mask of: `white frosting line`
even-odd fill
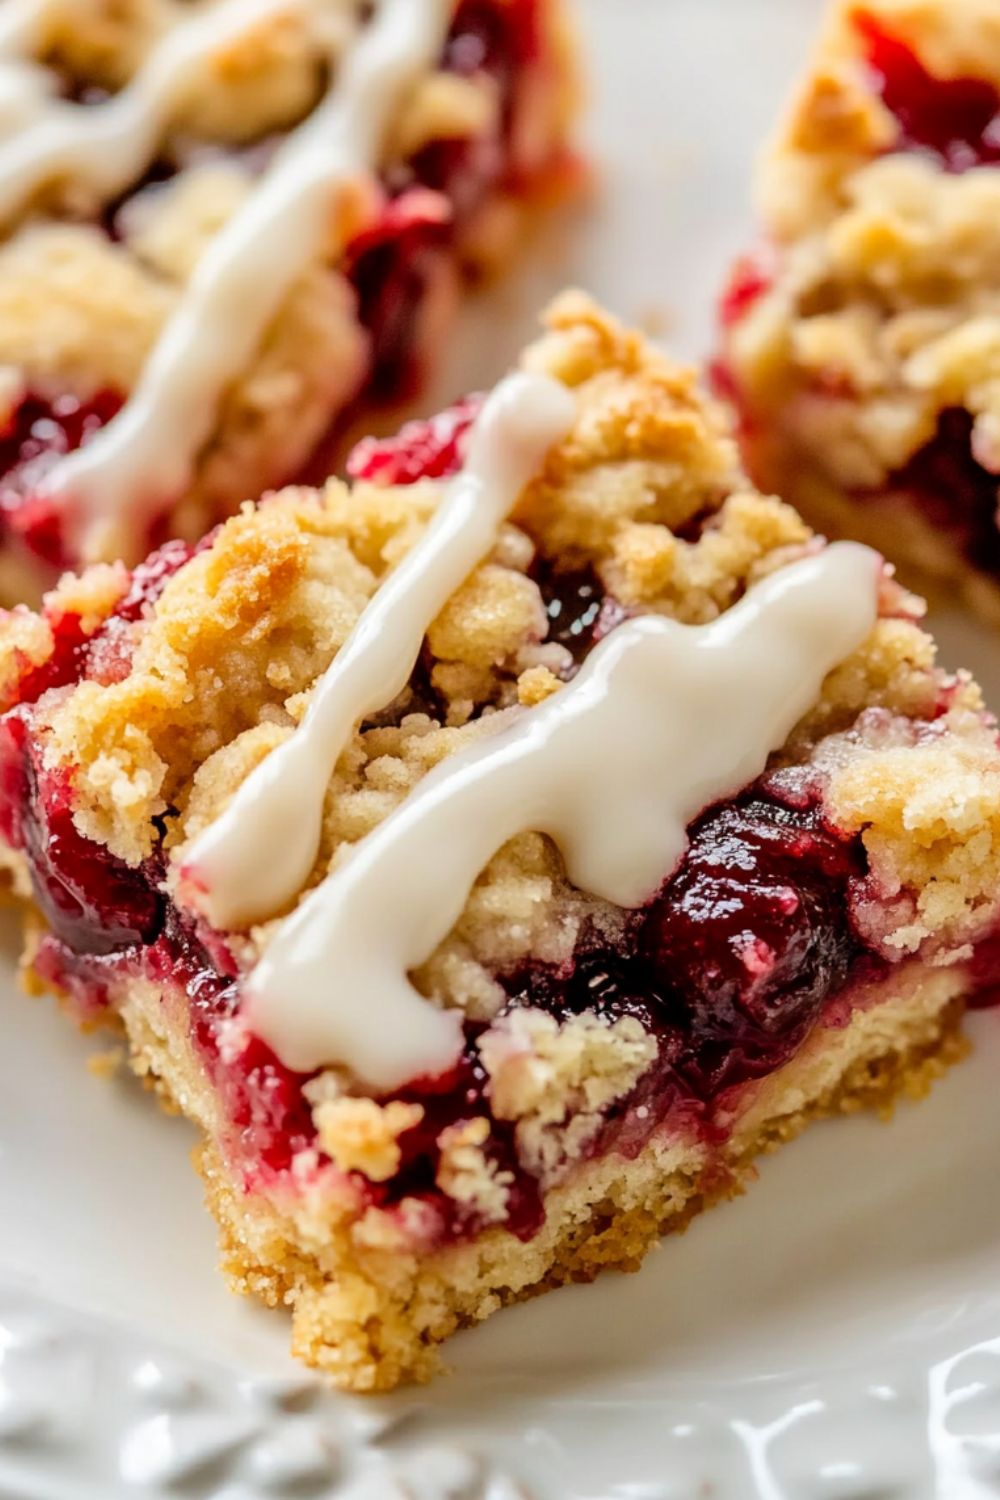
[[[83,184],[102,201],[108,201],[135,182],[152,161],[181,94],[190,86],[191,69],[272,16],[308,12],[313,0],[221,0],[171,28],[127,86],[106,101],[84,107],[55,97],[29,127],[0,147],[0,220],[10,217],[37,189],[57,178]],[[0,75],[0,81],[9,91],[13,81]],[[24,63],[24,74],[34,71]]]
[[[49,6],[50,0],[4,0],[0,13],[0,56],[22,56],[31,50],[39,31],[44,15]]]
[[[246,780],[219,819],[194,843],[183,874],[212,923],[219,928],[242,927],[265,918],[291,903],[308,879],[319,850],[325,794],[339,756],[357,723],[393,701],[410,680],[426,631],[444,605],[493,546],[499,528],[532,477],[539,471],[546,452],[571,429],[576,404],[564,385],[541,375],[517,374],[500,383],[485,405],[471,433],[465,469],[449,486],[425,535],[377,591],[316,689],[303,722],[287,742],[269,755]]]
[[[24,133],[54,107],[52,102],[55,89],[55,80],[49,70],[26,63],[8,60],[0,52],[0,163],[5,153],[3,143],[9,140],[23,139]],[[0,183],[0,197],[2,197],[2,183]]]
[[[30,54],[37,41],[49,0],[0,0],[0,164],[4,158],[3,143],[14,137],[22,137],[29,127],[55,108],[56,81],[51,71],[30,60]],[[0,200],[2,200],[2,167],[0,167]]]
[[[313,891],[283,925],[246,984],[247,1022],[292,1069],[307,1071],[332,1063],[345,1064],[366,1086],[385,1092],[454,1064],[461,1045],[461,1017],[423,999],[407,977],[447,935],[460,915],[473,883],[497,850],[520,831],[539,830],[551,836],[563,854],[569,879],[582,890],[626,908],[638,907],[653,895],[686,850],[686,826],[701,810],[752,782],[818,696],[826,674],[861,644],[875,624],[881,558],[858,544],[842,543],[776,572],[712,624],[691,628],[654,615],[625,622],[594,650],[574,681],[540,706],[431,772],[396,811],[358,845],[344,866]]]
[[[197,452],[212,433],[219,399],[227,385],[252,361],[267,327],[299,277],[334,242],[337,196],[376,168],[388,130],[408,89],[433,65],[444,42],[453,0],[382,0],[375,18],[341,63],[334,85],[312,115],[288,137],[246,203],[210,243],[149,359],[134,393],[118,416],[86,445],[54,468],[44,487],[47,494],[65,503],[83,557],[129,550],[129,540],[170,498],[185,491]],[[251,0],[229,0],[244,15]]]

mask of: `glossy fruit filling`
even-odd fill
[[[1000,477],[981,466],[973,456],[973,421],[967,410],[952,407],[941,414],[934,438],[910,460],[906,466],[889,477],[885,487],[889,492],[903,494],[925,517],[930,525],[954,540],[970,564],[983,572],[1000,575],[1000,531],[997,524],[1000,505]]]
[[[433,417],[405,424],[393,437],[386,439],[364,438],[347,457],[346,469],[350,478],[388,487],[411,484],[423,479],[442,479],[457,473],[463,465],[468,433],[482,405],[482,396],[469,396]]]
[[[613,597],[607,594],[597,573],[590,567],[558,567],[548,560],[537,557],[530,574],[540,590],[548,621],[547,640],[566,648],[577,667],[584,661],[592,648],[626,618],[626,611]]]
[[[103,391],[86,402],[68,393],[49,400],[38,392],[25,391],[16,402],[0,430],[0,526],[17,539],[35,556],[59,569],[68,565],[61,519],[54,507],[38,495],[38,486],[60,457],[81,447],[117,413],[123,400],[116,392]]]
[[[932,153],[950,172],[962,172],[975,167],[1000,163],[1000,91],[989,81],[974,77],[943,79],[930,73],[912,48],[886,30],[882,22],[862,10],[855,15],[855,24],[864,37],[872,79],[877,93],[897,121],[899,132],[896,149]]]

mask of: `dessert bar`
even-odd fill
[[[170,541],[133,569],[103,563],[61,581],[38,612],[8,611],[0,633],[0,850],[11,887],[27,908],[26,976],[34,988],[55,989],[78,1020],[120,1027],[136,1070],[202,1129],[199,1159],[232,1285],[291,1309],[297,1354],[354,1390],[387,1389],[435,1370],[439,1342],[520,1297],[612,1267],[633,1270],[660,1235],[745,1183],[755,1157],[818,1116],[919,1091],[961,1051],[961,1015],[993,994],[1000,909],[1000,748],[974,681],[939,669],[918,601],[867,546],[822,541],[785,502],[759,493],[743,475],[725,419],[695,379],[573,292],[551,309],[544,333],[496,390],[352,453],[352,483],[288,489],[245,508],[196,546]]]

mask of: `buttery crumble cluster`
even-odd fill
[[[1000,20],[991,0],[837,0],[812,69],[762,166],[759,188],[764,244],[738,272],[726,311],[725,375],[742,414],[749,465],[761,484],[777,486],[819,523],[881,539],[923,577],[960,571],[941,536],[950,503],[955,533],[972,523],[988,531],[990,478],[1000,473]],[[914,489],[942,490],[939,522],[912,507],[865,515],[866,498]],[[953,412],[967,414],[948,441],[955,451],[939,455],[939,421]],[[982,489],[983,516],[959,514],[960,490]],[[972,561],[993,570],[982,555]]]
[[[590,564],[619,603],[698,623],[712,619],[770,570],[819,544],[791,509],[748,488],[716,408],[704,400],[692,374],[667,362],[577,294],[566,294],[550,312],[547,331],[524,362],[565,381],[578,394],[577,424],[523,498],[492,552],[433,622],[415,681],[392,708],[358,731],[341,757],[327,797],[317,881],[399,804],[419,778],[519,704],[558,690],[573,668],[567,650],[546,639],[548,618],[534,573],[540,559]],[[321,492],[290,489],[233,518],[174,575],[153,607],[127,630],[128,671],[50,692],[34,711],[47,766],[72,768],[76,826],[134,866],[150,853],[165,814],[173,866],[259,760],[292,733],[317,682],[383,577],[418,539],[441,495],[438,481],[392,487],[331,481]],[[859,907],[872,946],[893,960],[913,953],[950,961],[997,919],[995,851],[1000,845],[1000,779],[993,727],[970,680],[939,673],[914,600],[886,578],[881,621],[863,648],[829,675],[821,699],[775,760],[776,775],[803,768],[822,781],[824,804],[838,825],[862,835],[868,853],[870,902]],[[569,886],[552,843],[531,832],[509,842],[483,871],[453,932],[415,978],[427,996],[489,1026],[478,1043],[495,1118],[514,1125],[519,1157],[545,1185],[586,1152],[610,1103],[629,1092],[656,1057],[657,1042],[635,1018],[585,1014],[565,1022],[527,1008],[496,1018],[507,997],[496,976],[526,960],[557,965],[570,958],[584,922],[614,938],[623,916]],[[337,1165],[379,1183],[393,1176],[400,1160],[400,1137],[420,1122],[421,1106],[357,1098],[350,1079],[332,1068],[307,1086],[321,1147]],[[48,655],[53,619],[67,611],[81,614],[92,631],[129,585],[124,568],[101,568],[63,582],[41,617],[19,609],[4,618],[3,656],[24,669]],[[437,1186],[490,1221],[503,1217],[508,1180],[485,1148],[484,1120],[443,1139]],[[267,944],[274,923],[232,941],[246,964]],[[357,1232],[374,1240],[401,1232],[374,1207]]]

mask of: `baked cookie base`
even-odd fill
[[[502,1228],[488,1229],[471,1240],[418,1256],[389,1245],[358,1247],[341,1202],[336,1207],[311,1194],[247,1192],[221,1150],[215,1095],[189,1042],[182,1019],[184,999],[143,981],[124,986],[107,1018],[126,1033],[131,1067],[170,1110],[182,1112],[204,1132],[194,1157],[219,1228],[222,1266],[233,1290],[291,1310],[293,1353],[346,1390],[374,1393],[429,1379],[443,1367],[437,1346],[459,1329],[482,1321],[502,1307],[567,1283],[592,1280],[603,1270],[635,1271],[662,1235],[684,1229],[701,1210],[741,1193],[756,1176],[755,1158],[793,1139],[813,1120],[873,1108],[887,1114],[899,1097],[918,1097],[968,1049],[961,1032],[963,977],[955,970],[926,970],[914,962],[894,973],[843,1028],[819,1026],[796,1057],[766,1080],[742,1089],[729,1138],[721,1148],[664,1127],[632,1161],[613,1154],[579,1165],[567,1181],[545,1194],[546,1223],[527,1244]]]

